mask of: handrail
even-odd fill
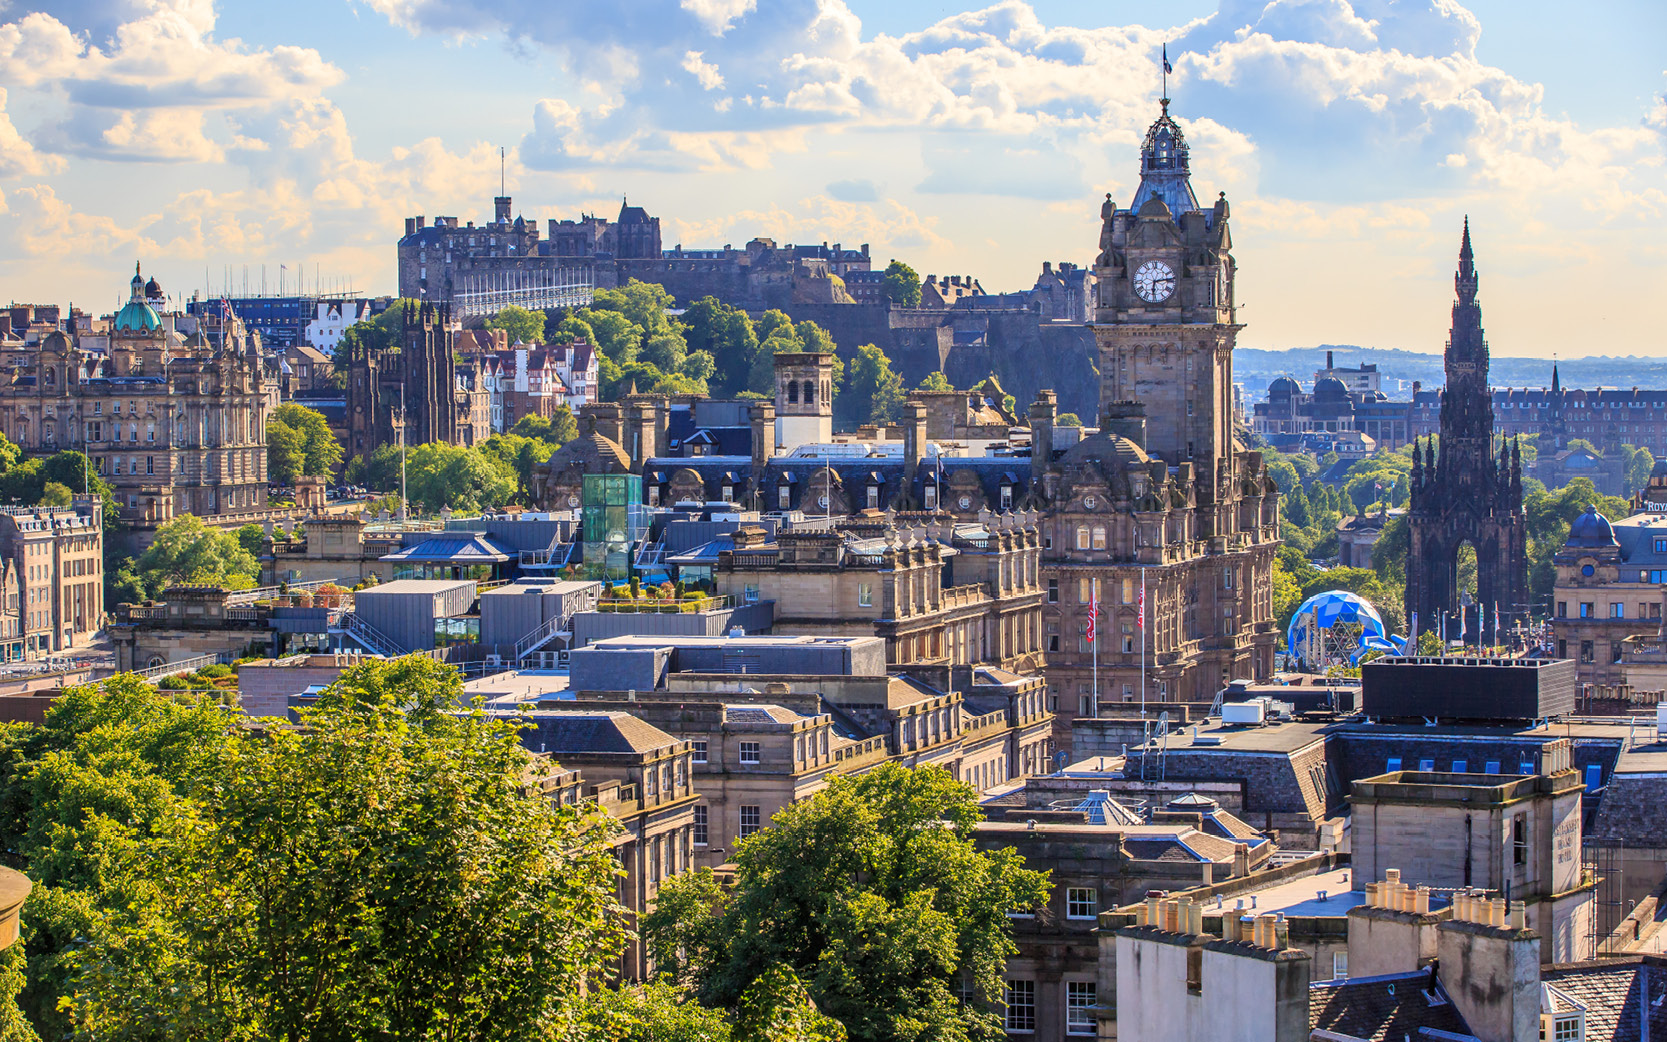
[[[568,619],[563,615],[555,615],[518,640],[515,646],[514,660],[518,664],[525,658],[546,644],[560,632],[562,625]]]
[[[201,655],[132,671],[135,675],[152,680],[181,673],[194,672],[206,666],[218,664],[227,664],[230,660],[228,655],[223,653]]]
[[[326,585],[342,585],[336,580],[315,580],[303,582],[289,583],[282,586],[268,586],[229,593],[225,601],[228,606],[233,605],[249,604],[278,597],[285,593],[310,592]],[[342,586],[343,591],[347,590],[348,586]]]
[[[343,615],[339,624],[341,630],[356,640],[367,649],[386,658],[397,658],[408,653],[395,641],[352,612]]]

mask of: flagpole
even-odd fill
[[[1098,718],[1098,699],[1097,652],[1099,644],[1097,629],[1098,597],[1098,577],[1093,577],[1091,581],[1090,615],[1089,628],[1092,657],[1091,694],[1091,716]]]
[[[1140,570],[1140,582],[1141,582],[1139,611],[1138,615],[1139,637],[1141,644],[1141,671],[1140,678],[1142,714],[1143,721],[1146,714],[1146,646],[1145,623],[1145,566]]]

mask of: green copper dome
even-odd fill
[[[115,325],[117,331],[154,331],[160,328],[160,319],[152,307],[140,300],[132,300],[121,309],[116,318]]]

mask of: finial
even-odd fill
[[[1168,113],[1168,108],[1171,99],[1165,97],[1160,99],[1161,111],[1162,116],[1167,117]]]

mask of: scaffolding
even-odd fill
[[[492,315],[508,305],[515,305],[531,310],[547,310],[582,307],[592,303],[594,292],[594,272],[589,266],[504,269],[465,273],[460,276],[458,289],[452,294],[452,304],[461,317]]]

